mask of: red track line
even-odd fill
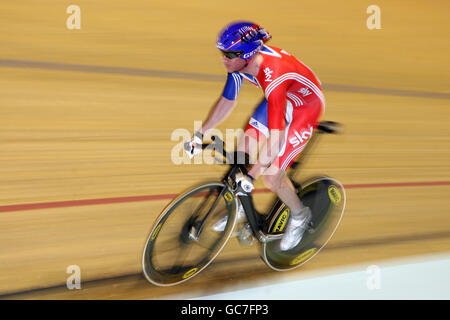
[[[174,198],[177,194],[165,194],[161,195],[137,196],[111,198],[95,199],[76,200],[55,202],[39,203],[22,204],[14,205],[0,206],[0,212],[8,212],[15,211],[32,210],[67,207],[82,206],[105,204],[145,201],[159,200],[170,199]]]
[[[0,212],[7,212],[44,209],[69,207],[107,204],[120,203],[137,202],[142,201],[165,200],[172,199],[178,195],[176,194],[163,194],[159,195],[137,196],[97,199],[74,200],[54,202],[22,204],[12,205],[0,206]],[[411,187],[434,186],[439,186],[450,185],[450,181],[437,181],[433,182],[415,182],[393,183],[363,184],[356,184],[344,185],[345,189],[381,188],[392,187]],[[271,191],[268,189],[255,189],[253,193],[266,193]]]

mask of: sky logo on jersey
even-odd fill
[[[270,70],[269,67],[266,67],[264,70],[265,76],[265,80],[266,82],[270,82],[272,81],[271,77],[272,77],[273,70]]]
[[[310,125],[308,129],[303,131],[302,134],[299,134],[295,129],[294,132],[295,137],[290,138],[289,141],[293,146],[294,148],[308,140],[312,135],[313,131],[313,127],[311,126]]]
[[[306,88],[301,88],[298,92],[302,94],[303,96],[304,97],[310,95],[312,92],[308,90],[310,89]]]

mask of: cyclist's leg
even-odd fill
[[[309,103],[305,103],[301,105],[293,103],[288,98],[286,108],[286,128],[287,132],[285,136],[285,140],[280,152],[272,164],[264,173],[263,180],[267,187],[278,195],[279,198],[290,208],[292,212],[299,212],[303,207],[294,187],[289,179],[286,175],[286,171],[306,146],[312,135],[322,111],[322,105],[319,99],[313,100]]]
[[[249,155],[250,163],[253,164],[256,162],[257,157],[259,148],[258,144],[262,143],[261,142],[261,138],[259,139],[258,139],[254,137],[258,135],[255,130],[257,129],[251,128],[245,130],[244,135],[241,137],[236,150],[239,152],[244,152]]]
[[[263,177],[264,184],[273,192],[277,194],[278,198],[284,202],[288,206],[292,212],[300,212],[303,206],[296,192],[296,190],[292,183],[286,174],[286,171],[277,167],[276,165],[272,164],[266,171],[267,174],[264,174]]]
[[[319,99],[315,99],[294,108],[293,104],[288,101],[287,105],[286,118],[292,121],[287,121],[285,141],[280,153],[272,164],[265,173],[264,180],[266,184],[291,210],[291,216],[284,236],[280,243],[280,249],[284,251],[293,248],[300,242],[312,216],[310,208],[303,206],[291,182],[286,176],[286,170],[291,166],[295,159],[302,151],[306,146],[312,136],[314,130],[322,113],[322,103]]]
[[[301,105],[293,107],[289,100],[287,104],[287,113],[291,113],[291,121],[287,124],[286,129],[287,131],[286,138],[279,154],[272,164],[275,167],[285,171],[288,169],[305,148],[312,136],[322,114],[323,110],[322,102],[317,98]]]
[[[237,147],[237,151],[242,151],[247,153],[250,157],[250,163],[254,164],[256,161],[260,147],[260,146],[264,145],[269,133],[267,126],[267,102],[265,97],[258,106],[248,123],[244,133],[239,142]]]

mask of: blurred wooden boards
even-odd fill
[[[188,186],[180,186],[175,189],[170,181],[178,180],[180,173],[195,182],[211,178],[217,167],[190,165],[173,165],[171,158],[173,148],[181,141],[178,135],[172,138],[173,130],[182,129],[189,134],[194,131],[194,122],[209,111],[206,107],[214,101],[208,92],[219,91],[222,84],[205,82],[183,82],[183,88],[180,80],[127,77],[122,81],[120,76],[29,70],[27,74],[42,79],[38,82],[22,78],[23,70],[3,68],[3,74],[8,74],[1,84],[4,105],[1,110],[4,121],[0,135],[3,142],[0,173],[2,178],[0,198],[4,204],[8,204],[135,195],[176,193]],[[320,170],[336,175],[346,183],[446,180],[450,175],[448,166],[450,129],[447,124],[450,117],[447,100],[370,95],[329,92],[327,96],[328,105],[325,118],[344,123],[345,135],[324,137],[303,170],[305,175],[315,174]],[[245,87],[238,106],[220,129],[238,129],[243,127],[258,99],[258,92],[250,87]]]
[[[308,3],[291,0],[280,0],[275,3],[268,0],[259,1],[258,5],[231,0],[225,4],[207,1],[175,1],[168,3],[162,0],[154,0],[150,2],[134,1],[75,1],[81,10],[81,30],[67,30],[66,25],[68,4],[50,0],[42,0],[37,4],[30,0],[25,0],[20,3],[7,2],[1,3],[2,17],[0,21],[1,39],[1,58],[100,65],[221,74],[223,70],[214,43],[218,30],[231,20],[246,19],[257,21],[273,34],[272,45],[281,47],[299,57],[317,73],[323,82],[388,88],[448,92],[449,78],[449,43],[447,39],[450,28],[447,17],[450,5],[447,1],[417,1],[406,3],[381,0],[376,3],[381,9],[381,30],[369,30],[365,24],[369,15],[365,11],[372,2],[352,0],[344,3],[322,0]]]
[[[8,67],[0,67],[0,205],[151,195],[175,194],[199,182],[218,178],[225,168],[206,165],[173,165],[170,153],[180,140],[170,138],[177,127],[192,132],[195,120],[202,120],[223,88],[222,82],[95,72],[80,72]],[[302,3],[298,10],[285,10],[286,6],[298,6],[297,2],[281,1],[274,5],[264,2],[258,10],[251,4],[239,5],[240,10],[266,27],[274,36],[273,45],[285,48],[310,65],[324,83],[380,88],[377,94],[331,90],[325,92],[327,103],[325,118],[344,123],[344,135],[324,137],[299,174],[299,179],[325,172],[345,184],[450,181],[450,111],[448,99],[432,99],[384,94],[383,88],[449,93],[448,2],[410,4],[379,2],[382,12],[382,30],[369,31],[365,26],[365,9],[370,3],[351,1],[344,3]],[[241,249],[233,240],[219,258],[229,263],[217,263],[186,285],[165,289],[150,286],[139,274],[142,249],[151,225],[168,200],[150,201],[0,213],[0,294],[57,286],[54,290],[30,292],[22,298],[153,298],[189,290],[212,291],[211,283],[243,283],[250,278],[277,276],[258,259],[256,248]],[[200,1],[168,5],[162,1],[117,3],[77,1],[82,10],[82,30],[70,31],[65,28],[65,5],[46,0],[35,5],[30,1],[1,4],[0,29],[1,59],[53,62],[180,72],[218,76],[224,74],[214,42],[217,31],[227,22],[237,18],[234,10]],[[349,189],[347,207],[343,222],[328,248],[297,272],[341,265],[450,250],[449,186]],[[242,128],[262,95],[258,89],[245,84],[240,95],[238,107],[219,129]],[[74,264],[81,266],[83,291],[69,291],[64,287],[67,267]],[[257,194],[258,206],[267,207],[272,197],[268,194]]]
[[[186,123],[184,117],[171,117],[172,128],[164,126],[165,109],[154,110],[145,120],[146,108],[137,103],[148,89],[142,84],[154,79],[128,78],[123,89],[105,93],[109,78],[84,86],[84,80],[93,75],[73,74],[71,84],[80,86],[77,92],[86,92],[86,97],[68,99],[70,94],[62,93],[67,82],[56,79],[35,89],[30,85],[29,94],[24,98],[14,91],[13,69],[4,86],[15,106],[25,105],[31,96],[37,112],[19,122],[13,107],[9,109],[12,121],[5,124],[2,135],[5,142],[2,154],[2,196],[7,204],[41,202],[138,195],[175,193],[197,182],[218,177],[217,166],[173,165],[170,160],[170,151],[176,143],[169,139],[172,130]],[[13,292],[38,287],[65,284],[67,265],[80,264],[85,281],[139,272],[141,251],[150,226],[165,204],[166,200],[135,203],[4,213],[0,217],[2,228],[3,292]],[[344,123],[346,131],[342,136],[324,136],[299,176],[304,177],[323,172],[335,176],[345,184],[420,181],[448,181],[448,137],[446,101],[433,99],[433,108],[439,111],[429,115],[430,122],[423,122],[416,112],[427,99],[375,96],[341,93],[328,93],[329,106],[326,117]],[[344,222],[356,225],[347,235],[355,241],[373,237],[366,237],[369,232],[377,239],[380,231],[389,235],[444,231],[448,229],[448,201],[445,196],[447,187],[397,189],[361,190],[362,198],[353,197],[354,190],[349,191],[348,206]],[[355,261],[352,252],[333,260],[335,264],[356,262],[363,257],[368,260],[429,252],[430,248],[445,251],[450,248],[445,238],[406,241],[389,248],[389,244],[377,247],[381,252],[355,248],[358,257]],[[247,100],[251,106],[253,95],[243,92],[241,103],[222,128],[236,127],[252,108],[241,106]],[[41,96],[54,95],[58,102],[58,93],[69,101],[55,122],[51,104],[43,103]],[[133,89],[125,99],[129,99],[126,112],[114,107],[115,95],[124,96],[131,81]],[[168,90],[150,94],[147,103],[163,103],[165,97],[174,95]],[[385,101],[393,101],[402,119],[395,121],[383,118],[393,107]],[[181,105],[176,103],[174,114],[184,115],[183,109],[198,104],[199,97]],[[89,103],[92,95],[100,96],[93,108],[97,113],[78,107]],[[196,92],[209,89],[213,84],[201,82],[196,85]],[[157,295],[173,292],[158,290],[141,294]],[[129,291],[125,294],[118,292],[116,297],[131,298]],[[395,224],[386,229],[389,219],[395,219]],[[409,221],[413,217],[421,222],[411,225]],[[397,204],[389,195],[402,198]],[[371,222],[363,227],[358,225],[367,219]],[[65,293],[65,289],[57,291],[63,296],[75,293]],[[366,112],[361,111],[361,104],[367,105]],[[417,201],[424,201],[423,207],[417,207]],[[62,73],[50,72],[57,78]],[[437,216],[431,219],[428,211]],[[185,88],[187,97],[191,88]],[[351,217],[352,208],[357,216]],[[148,292],[146,284],[141,289]],[[158,79],[158,83],[170,81]],[[147,129],[147,121],[153,125]],[[347,247],[344,252],[353,251]]]
[[[44,280],[49,287],[56,286],[53,290],[38,290],[14,298],[111,299],[126,299],[155,298],[175,294],[189,294],[186,290],[202,294],[220,291],[223,285],[242,284],[251,279],[263,281],[280,275],[267,268],[259,258],[256,247],[241,248],[233,238],[214,264],[189,282],[175,287],[163,288],[150,285],[140,274],[140,255],[148,230],[145,224],[153,222],[147,210],[153,208],[155,203],[89,207],[80,212],[79,208],[67,209],[45,215],[40,212],[28,213],[26,225],[10,224],[10,242],[23,254],[7,256],[10,269],[3,268],[2,276],[10,285],[9,290],[20,285],[25,289],[39,287]],[[325,249],[316,257],[295,272],[303,272],[358,263],[369,265],[381,260],[449,251],[450,247],[450,233],[448,229],[448,220],[439,209],[446,210],[449,201],[441,197],[432,198],[434,210],[430,210],[430,194],[446,191],[450,188],[409,187],[405,188],[393,188],[388,192],[384,189],[351,189],[347,191],[349,201],[344,217],[338,230]],[[82,290],[68,290],[65,286],[67,265],[78,264],[82,271]],[[36,219],[48,222],[51,226],[38,230]],[[129,212],[125,223],[123,217],[125,211]],[[23,245],[19,246],[14,238],[19,238]],[[33,238],[27,239],[26,234],[33,234]],[[92,281],[101,277],[104,281]],[[78,228],[70,228],[69,224]]]

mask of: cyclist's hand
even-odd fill
[[[254,180],[251,176],[242,174],[243,173],[237,173],[236,176],[235,180],[239,187],[240,186],[246,193],[250,193],[254,188],[253,181]]]
[[[196,155],[202,152],[202,147],[201,149],[202,141],[202,137],[201,133],[196,132],[194,135],[189,141],[185,142],[184,147],[185,152],[188,154],[189,158],[193,158]]]

